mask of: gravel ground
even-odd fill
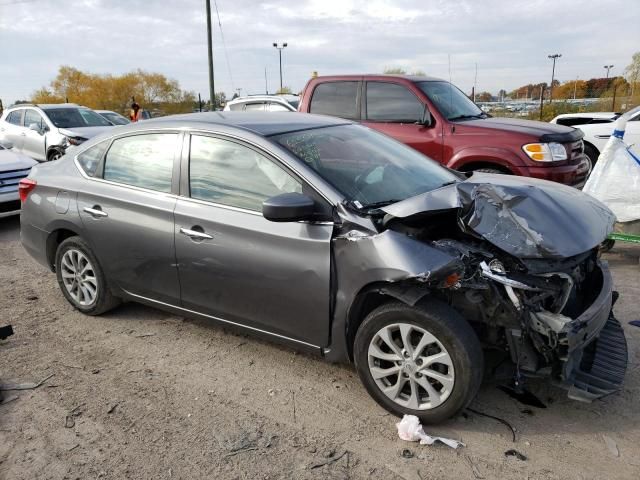
[[[362,478],[385,479],[636,479],[640,478],[640,328],[629,326],[627,321],[639,318],[640,248],[619,245],[608,256],[621,298],[615,310],[627,333],[630,350],[630,364],[623,392],[592,404],[571,402],[563,392],[540,382],[529,386],[548,406],[545,410],[525,407],[490,385],[484,385],[472,408],[507,420],[518,430],[515,444],[507,427],[494,420],[468,412],[427,432],[464,441],[466,447],[454,451],[442,445],[420,446],[398,440],[394,418],[378,407],[362,388],[352,367],[335,365],[204,322],[183,318],[135,304],[127,304],[101,317],[85,317],[71,308],[59,292],[54,275],[33,262],[18,243],[18,219],[0,219],[0,324],[13,323],[16,335],[0,342],[0,382],[36,382],[53,375],[38,389],[4,392],[17,399],[0,406],[0,479],[197,479]],[[525,461],[503,454],[513,448],[528,457]]]

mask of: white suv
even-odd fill
[[[0,141],[7,141],[13,145],[13,151],[26,155],[38,161],[49,161],[54,160],[62,156],[69,145],[77,145],[113,126],[112,124],[91,109],[73,104],[21,104],[6,108],[0,120]]]
[[[268,111],[272,112],[279,111],[297,111],[299,100],[298,95],[251,95],[253,96],[239,97],[227,102],[223,110],[226,111]]]

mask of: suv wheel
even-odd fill
[[[358,373],[366,389],[383,408],[398,416],[406,414],[416,415],[425,423],[438,423],[454,415],[467,406],[477,394],[483,376],[483,353],[475,333],[467,321],[449,306],[437,301],[429,301],[421,305],[411,306],[397,302],[386,304],[369,313],[356,334],[354,349],[354,358]]]
[[[59,150],[58,149],[54,149],[49,153],[47,157],[47,161],[52,161],[57,160],[62,157],[63,153]]]
[[[112,309],[120,303],[119,299],[112,295],[103,272],[96,258],[86,242],[79,237],[70,237],[63,241],[57,249],[55,261],[57,280],[64,296],[74,308],[88,315],[98,315]]]
[[[590,163],[589,167],[589,173],[592,171],[597,161],[599,156],[599,152],[593,146],[586,144],[584,146],[584,153],[587,157]]]

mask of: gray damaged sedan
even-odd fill
[[[353,362],[366,389],[380,405],[396,415],[413,414],[428,423],[442,421],[463,409],[476,395],[485,371],[508,364],[518,386],[528,376],[544,376],[567,389],[571,398],[587,401],[620,390],[628,361],[625,336],[611,309],[616,298],[607,264],[599,259],[599,246],[613,228],[614,216],[604,205],[577,190],[559,184],[510,176],[476,173],[469,176],[449,170],[388,137],[346,120],[294,113],[260,114],[224,112],[169,117],[117,128],[72,150],[56,163],[37,165],[22,183],[21,240],[33,258],[54,271],[63,294],[76,309],[92,316],[107,312],[124,300],[141,302],[179,314],[210,319],[338,361]]]

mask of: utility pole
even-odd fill
[[[209,84],[211,107],[214,112],[216,108],[216,104],[214,82],[213,55],[212,34],[211,11],[210,0],[206,0],[207,31],[208,55]]]
[[[264,70],[265,88],[265,94],[268,95],[268,91],[267,74],[267,70],[266,66]]]
[[[279,52],[279,57],[280,77],[280,91],[282,91],[283,87],[282,65],[282,50],[287,47],[287,43],[285,42],[280,45],[277,43],[273,43],[273,47],[275,47]]]
[[[552,100],[553,85],[555,73],[555,68],[556,60],[562,56],[561,54],[552,54],[547,57],[553,60],[552,75],[551,83],[550,88],[550,96],[549,101],[551,104]]]
[[[607,72],[606,74],[606,78],[608,81],[610,70],[615,66],[613,65],[606,65],[602,68],[605,68]]]

